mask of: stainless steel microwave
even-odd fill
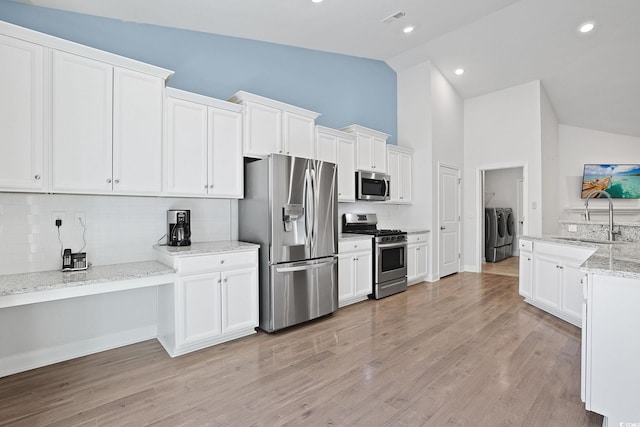
[[[389,200],[390,188],[390,176],[385,174],[363,171],[356,171],[356,200],[379,201],[384,201]]]

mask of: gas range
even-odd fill
[[[407,271],[406,262],[407,240],[407,232],[395,229],[377,229],[377,214],[344,214],[342,232],[347,233],[371,235],[374,241],[373,250],[373,287],[372,298],[379,299],[406,290],[407,284],[406,275]]]

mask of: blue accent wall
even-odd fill
[[[213,34],[122,21],[32,6],[7,0],[0,0],[0,19],[21,26],[175,71],[175,75],[169,81],[169,86],[226,100],[240,89],[321,113],[316,123],[334,128],[357,124],[391,134],[388,143],[397,144],[397,97],[396,74],[386,63],[380,61]]]

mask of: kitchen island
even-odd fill
[[[520,289],[526,301],[543,309],[548,308],[544,297],[557,296],[556,308],[562,312],[569,298],[575,303],[576,288],[580,288],[582,338],[581,397],[587,409],[605,416],[603,426],[634,425],[640,423],[640,394],[638,390],[640,383],[640,341],[637,336],[640,325],[640,311],[637,306],[640,301],[640,245],[636,243],[573,240],[563,237],[523,237],[520,241],[521,252]],[[571,266],[575,273],[567,275],[563,270],[567,270],[566,257],[576,259],[576,254],[586,256],[581,264]],[[559,281],[553,281],[553,275],[546,274],[545,263],[555,263]],[[558,285],[554,294],[548,292],[554,284]],[[550,313],[555,314],[554,310],[547,309]],[[575,292],[567,294],[567,289]],[[539,302],[541,295],[543,302]]]

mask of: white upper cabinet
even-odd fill
[[[164,81],[171,75],[171,71],[0,21],[0,58],[3,64],[0,75],[3,96],[0,102],[0,115],[4,123],[0,127],[0,147],[2,154],[14,144],[7,156],[0,154],[0,188],[5,190],[66,192],[70,193],[159,195],[162,188],[162,116]]]
[[[338,201],[343,202],[351,202],[355,201],[355,137],[348,133],[321,126],[316,126],[316,157],[317,159],[334,163],[338,166]]]
[[[387,168],[386,161],[387,157],[386,144],[389,135],[381,132],[357,125],[352,125],[340,130],[356,135],[356,152],[357,158],[356,169],[361,170],[382,173],[387,173]]]
[[[235,104],[167,87],[167,193],[172,195],[221,197],[228,198],[243,198],[242,119],[242,107]]]
[[[113,116],[113,190],[119,193],[160,194],[162,190],[162,151],[163,81],[159,78],[142,73],[116,67],[114,71]]]
[[[43,82],[44,78],[43,61],[43,48],[35,44],[0,35],[0,94],[0,174],[0,189],[11,191],[41,191],[45,189],[46,181],[46,173],[44,168],[43,153],[44,142],[43,137]]]
[[[56,191],[91,192],[112,192],[112,101],[113,69],[111,65],[76,55],[53,51],[52,114],[52,132],[53,176],[52,189]]]
[[[390,176],[390,198],[389,203],[412,203],[412,174],[413,150],[391,145],[387,145],[388,173]]]
[[[260,157],[275,153],[284,154],[298,157],[315,158],[315,136],[314,132],[315,120],[319,115],[318,113],[246,92],[240,91],[228,100],[245,106],[244,141],[244,155],[251,157]]]
[[[159,78],[76,55],[53,51],[53,109],[52,114],[53,190],[67,192],[135,194],[160,194],[162,187],[162,105],[163,81]]]

